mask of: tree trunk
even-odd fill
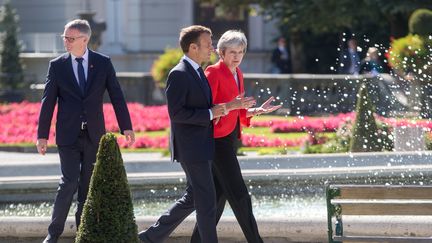
[[[301,32],[297,31],[295,32],[291,32],[290,35],[290,50],[291,54],[292,72],[295,73],[304,73],[306,69],[305,68],[305,58],[304,47],[301,35]]]

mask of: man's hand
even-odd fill
[[[226,108],[228,112],[232,110],[241,109],[246,109],[251,107],[255,105],[256,104],[256,100],[252,97],[245,97],[244,94],[244,92],[236,97],[231,101],[226,104]]]
[[[211,111],[213,115],[213,119],[215,119],[225,115],[228,113],[226,109],[226,105],[224,104],[218,104],[214,105],[211,109]]]
[[[131,130],[124,130],[124,132],[123,132],[127,142],[128,142],[128,147],[130,147],[135,141],[135,136],[133,131]]]
[[[44,155],[45,155],[47,148],[47,139],[41,139],[43,138],[39,139],[38,139],[36,143],[37,150],[39,154]]]

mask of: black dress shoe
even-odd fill
[[[57,243],[58,241],[59,236],[53,236],[49,234],[48,234],[44,241],[42,242],[45,243]]]

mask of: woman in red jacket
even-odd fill
[[[205,72],[210,85],[214,104],[226,103],[226,110],[230,112],[225,116],[221,117],[214,125],[215,149],[215,155],[213,165],[213,174],[217,196],[217,221],[219,221],[225,206],[227,199],[246,238],[249,243],[259,243],[263,242],[259,234],[256,221],[253,214],[252,209],[251,199],[243,179],[236,153],[237,149],[236,145],[238,140],[241,136],[241,126],[249,126],[251,117],[257,115],[271,112],[281,107],[280,105],[276,106],[270,105],[274,98],[270,98],[259,107],[249,108],[256,103],[252,97],[243,97],[244,93],[243,75],[239,67],[246,51],[247,44],[247,40],[245,36],[241,31],[229,30],[222,35],[217,45],[217,49],[220,59],[217,63],[208,67]],[[200,242],[199,236],[196,226],[190,242]]]

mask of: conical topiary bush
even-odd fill
[[[1,60],[3,60],[0,65],[0,70],[2,74],[0,81],[0,86],[4,89],[13,90],[24,87],[24,82],[23,69],[22,64],[19,57],[21,50],[21,46],[18,39],[19,26],[18,23],[18,16],[15,9],[11,5],[11,1],[6,1],[4,5],[0,8],[0,30],[4,35],[1,40],[2,43],[0,44],[2,47],[0,52]]]
[[[102,137],[98,151],[96,163],[91,180],[88,196],[84,207],[80,225],[77,234],[75,243],[109,243],[113,242],[120,243],[138,243],[137,232],[137,228],[134,216],[130,190],[119,147],[117,143],[115,135],[108,133]]]
[[[357,95],[356,113],[356,117],[353,128],[353,133],[350,145],[350,152],[361,152],[382,151],[382,144],[378,135],[378,130],[376,122],[374,116],[374,107],[368,94],[367,84],[365,81],[360,87],[359,91]]]

